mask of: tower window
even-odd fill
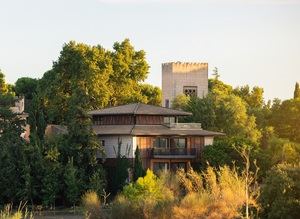
[[[184,86],[183,89],[183,93],[187,96],[197,96],[197,86]]]
[[[168,108],[169,108],[169,99],[166,99],[165,102],[165,107]]]

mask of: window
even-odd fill
[[[183,93],[187,96],[197,96],[197,86],[184,86],[183,89]]]
[[[182,169],[186,170],[186,163],[184,162],[174,162],[176,163],[171,163],[171,170],[173,171],[177,171],[178,169]]]
[[[101,140],[101,146],[103,146],[104,148],[105,144],[105,140]]]
[[[167,108],[171,107],[169,105],[169,99],[166,99],[165,102],[165,107]]]
[[[167,162],[154,162],[153,165],[153,170],[156,174],[157,173],[160,171],[167,171],[169,168],[169,163]]]
[[[171,138],[170,141],[170,146],[174,148],[185,148],[186,146],[186,138]]]
[[[166,138],[156,138],[154,142],[154,145],[152,145],[156,148],[167,148],[168,146],[168,139]]]
[[[101,125],[102,124],[102,120],[103,120],[101,116],[94,116],[93,119],[94,125]]]
[[[175,123],[175,117],[164,117],[164,124],[168,124]]]

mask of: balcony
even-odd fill
[[[170,124],[166,124],[170,129],[179,130],[189,130],[194,129],[199,130],[199,129],[201,130],[202,129],[201,124],[202,123],[168,123]]]
[[[152,148],[151,151],[151,157],[156,158],[188,158],[193,159],[191,158],[196,158],[196,148],[158,148]]]

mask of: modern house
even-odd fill
[[[191,113],[158,106],[148,105],[139,103],[125,105],[90,111],[89,113],[92,117],[93,123],[93,129],[98,136],[101,143],[104,147],[106,153],[105,157],[99,157],[104,159],[106,163],[114,163],[119,145],[121,154],[126,156],[130,159],[134,159],[136,147],[139,147],[144,169],[149,168],[155,171],[163,169],[170,169],[185,168],[192,163],[200,159],[203,148],[208,145],[212,144],[215,136],[224,135],[221,133],[203,130],[200,123],[178,123],[179,117],[190,116]]]

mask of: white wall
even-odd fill
[[[100,141],[103,140],[105,141],[105,145],[104,147],[106,155],[106,158],[116,158],[116,154],[118,151],[118,139],[122,142],[121,149],[121,155],[125,155],[129,158],[133,158],[134,156],[134,152],[136,148],[136,137],[130,136],[100,136],[98,137]]]
[[[204,146],[211,145],[213,144],[214,137],[205,137],[204,140]]]

